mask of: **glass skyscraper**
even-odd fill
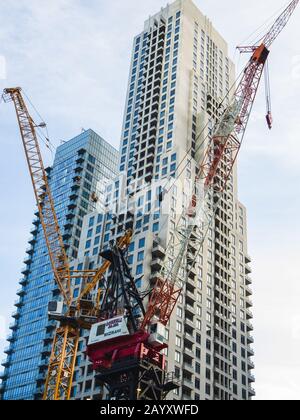
[[[16,311],[12,314],[15,321],[11,327],[12,332],[8,339],[10,345],[6,350],[7,358],[4,364],[5,370],[2,375],[1,396],[2,400],[26,400],[41,399],[56,323],[48,320],[48,302],[59,295],[59,291],[54,281],[44,237],[38,214],[36,213],[26,254],[23,276],[20,282],[21,287],[17,293],[20,299],[15,303]],[[115,178],[118,168],[118,152],[92,130],[88,130],[58,147],[53,165],[48,171],[49,180],[64,241],[69,257],[75,259],[77,256],[84,215],[101,208],[103,203],[103,195],[106,183]]]

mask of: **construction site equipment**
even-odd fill
[[[105,261],[98,271],[71,272],[67,256],[65,251],[45,170],[43,164],[36,134],[36,126],[27,109],[20,88],[6,89],[3,98],[14,101],[22,138],[55,279],[63,297],[66,309],[63,314],[56,313],[55,317],[60,323],[55,336],[45,390],[44,399],[60,400],[70,398],[71,388],[80,328],[93,329],[87,351],[97,373],[99,382],[108,386],[110,399],[130,399],[159,400],[164,398],[170,390],[175,389],[179,384],[166,374],[165,359],[161,352],[166,346],[159,336],[158,332],[162,326],[168,323],[182,290],[178,274],[188,250],[190,242],[196,241],[199,254],[206,236],[204,227],[208,228],[213,218],[220,199],[226,188],[243,141],[253,105],[269,52],[270,46],[285,26],[298,4],[299,0],[293,0],[258,45],[240,48],[240,52],[252,54],[229,105],[220,116],[208,140],[204,158],[199,164],[199,172],[195,181],[195,193],[188,208],[183,215],[190,220],[187,226],[178,225],[176,234],[179,239],[179,244],[172,267],[165,264],[150,295],[148,306],[145,310],[143,302],[145,295],[140,294],[130,273],[125,254],[134,232],[128,231],[109,252],[101,254]],[[207,203],[205,224],[198,217],[199,200],[196,189],[199,183],[204,186],[204,202]],[[71,278],[83,277],[85,284],[82,294],[76,300],[72,298]],[[113,268],[105,286],[105,293],[101,303],[99,292],[92,294],[109,268]]]

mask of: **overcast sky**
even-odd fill
[[[274,128],[270,133],[266,126],[264,90],[260,90],[239,160],[239,198],[248,207],[249,240],[249,252],[253,259],[254,305],[256,382],[257,399],[300,399],[300,280],[299,276],[300,234],[299,162],[300,144],[299,98],[300,92],[300,63],[299,28],[300,10],[297,10],[290,23],[273,46],[270,61],[274,123]],[[56,146],[78,134],[82,128],[92,128],[115,146],[119,144],[133,36],[143,29],[143,21],[166,4],[164,0],[55,0],[44,2],[37,0],[0,0],[0,88],[21,85],[30,97],[48,124],[51,139]],[[0,137],[1,141],[0,174],[1,203],[0,210],[0,360],[4,358],[3,351],[14,301],[31,226],[34,208],[33,194],[12,106],[0,104]],[[249,36],[285,4],[285,0],[226,0],[194,0],[200,8],[212,20],[215,26],[228,42],[233,60],[240,64],[234,47],[246,41]],[[50,163],[52,156],[48,154],[45,159]]]

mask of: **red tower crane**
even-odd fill
[[[204,201],[211,195],[217,194],[221,195],[225,191],[228,180],[231,174],[243,141],[260,82],[270,51],[270,46],[285,27],[299,2],[299,0],[293,0],[279,17],[259,44],[255,46],[238,47],[241,52],[251,54],[251,58],[245,68],[241,79],[236,88],[230,104],[216,124],[212,135],[209,139],[203,160],[199,164],[199,173],[194,184],[204,183]],[[177,287],[178,273],[190,241],[199,220],[197,220],[197,207],[199,203],[195,194],[186,213],[191,221],[183,235],[180,231],[182,239],[172,270],[163,267],[161,274],[153,291],[147,312],[142,323],[144,328],[149,324],[154,316],[159,314],[160,321],[166,326],[180,295],[182,289]],[[206,237],[201,233],[202,239],[198,245],[200,249]],[[212,219],[214,212],[212,208],[207,217]],[[272,118],[269,114],[266,118]],[[269,120],[269,127],[271,124],[271,119]]]
[[[208,206],[206,218],[212,221],[221,197],[225,191],[243,141],[260,82],[269,54],[269,48],[288,22],[300,0],[293,0],[275,22],[269,31],[257,45],[238,48],[242,52],[251,54],[250,59],[237,86],[228,106],[216,122],[214,129],[208,139],[203,159],[199,164],[199,170],[195,183],[195,193],[188,208],[183,215],[190,220],[186,227],[178,226],[175,235],[181,239],[171,270],[166,262],[157,278],[155,286],[150,295],[148,306],[139,329],[130,333],[125,325],[126,315],[118,318],[119,313],[110,311],[110,317],[105,321],[93,327],[92,333],[88,349],[89,356],[99,374],[98,379],[108,387],[111,399],[146,399],[155,395],[161,396],[176,385],[164,377],[165,362],[159,351],[165,346],[159,344],[157,333],[161,325],[167,326],[182,290],[182,281],[179,277],[179,271],[182,265],[190,243],[198,230],[199,239],[197,244],[198,254],[205,240],[206,236],[201,228],[203,224],[199,219],[198,210],[199,200],[197,194],[197,185],[201,184],[204,188],[204,201],[210,201],[213,196],[213,206]],[[270,129],[272,124],[270,107],[268,107],[267,121]],[[128,370],[128,360],[130,356],[136,361],[135,365]],[[149,383],[155,384],[157,394],[151,389],[149,395]],[[111,339],[106,339],[112,331],[120,331]],[[144,381],[138,379],[144,377]]]

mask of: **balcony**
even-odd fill
[[[188,290],[186,292],[186,297],[195,302],[196,300],[195,292],[190,292],[192,291]]]
[[[45,359],[44,359],[40,362],[38,366],[40,367],[38,368],[48,368],[50,360],[51,359],[47,358]]]
[[[79,184],[81,183],[75,183],[72,187],[72,191],[78,191],[79,190],[81,185]]]
[[[196,287],[195,283],[194,279],[193,279],[189,276],[188,278],[187,276],[186,282],[186,286],[189,291],[190,289],[191,294],[193,289],[194,292]]]
[[[42,353],[41,351],[42,356],[49,356],[51,355],[52,347],[50,343],[49,345],[45,346],[42,351]]]
[[[189,316],[192,317],[196,314],[194,307],[188,304],[185,307],[185,311],[188,316],[189,318]]]
[[[10,361],[9,358],[5,358],[7,359],[3,359],[1,363],[1,367],[2,366],[6,368],[10,365]]]
[[[247,286],[252,285],[252,279],[248,276],[245,277],[245,282]]]
[[[76,209],[77,205],[77,201],[74,201],[70,202],[68,206],[68,210],[72,210],[71,211],[75,209]]]
[[[253,314],[248,308],[246,311],[247,320],[249,320],[253,319]]]
[[[30,272],[30,270],[28,266],[25,267],[24,266],[21,272],[24,276],[27,276]]]
[[[192,378],[187,377],[183,377],[182,382],[185,387],[189,388],[189,390],[193,390],[194,386]]]
[[[246,264],[250,264],[252,261],[251,257],[248,255],[246,255],[245,258],[245,262]]]
[[[31,235],[35,236],[37,234],[38,230],[38,229],[36,226],[33,228],[32,229],[30,232]]]
[[[50,320],[47,325],[46,330],[47,328],[47,331],[51,330],[56,329],[57,325],[57,322],[54,320]]]
[[[34,393],[35,397],[40,398],[43,396],[44,391],[44,387],[43,386],[39,386],[41,387],[38,387]]]
[[[7,341],[12,343],[13,342],[15,341],[15,337],[16,338],[14,333],[12,334],[11,334],[7,337]]]
[[[255,365],[253,361],[249,359],[248,359],[247,363],[249,371],[250,370],[251,370],[255,369]]]
[[[254,383],[255,382],[255,378],[254,375],[250,374],[248,376],[249,383]]]
[[[183,363],[183,369],[189,372],[189,373],[194,374],[195,372],[195,371],[194,367],[192,363]]]
[[[254,337],[250,335],[248,335],[247,338],[247,343],[249,344],[253,344],[254,342]]]
[[[21,298],[20,300],[16,300],[14,304],[15,307],[20,308],[23,306],[24,306],[23,300]]]
[[[192,279],[192,280],[196,279],[194,278],[197,277],[197,273],[196,268],[192,266],[188,266],[187,269],[187,273],[188,277]]]
[[[188,318],[185,319],[185,324],[190,327],[194,329],[195,328],[195,324],[194,321]]]
[[[66,216],[66,219],[69,220],[73,219],[75,217],[76,213],[74,210],[71,210],[71,212],[70,210]]]
[[[245,268],[246,275],[248,275],[252,273],[252,270],[249,265],[246,265]]]
[[[253,325],[249,322],[247,324],[247,332],[250,332],[254,330],[254,329]]]
[[[84,156],[86,153],[86,149],[83,148],[78,151],[78,156]]]
[[[165,256],[165,250],[158,242],[154,242],[153,248],[152,250],[152,254],[154,259],[163,259]]]
[[[190,333],[185,333],[184,340],[186,344],[187,342],[187,347],[191,347],[192,348],[196,341],[193,335],[189,334]]]
[[[26,249],[26,253],[30,255],[33,255],[34,251],[34,250],[33,246],[31,246]]]
[[[254,350],[250,347],[248,347],[247,350],[248,353],[248,357],[253,357],[255,354]]]
[[[76,162],[77,165],[82,165],[84,163],[84,159],[85,158],[81,157],[77,159]]]
[[[82,173],[84,168],[83,169],[83,165],[78,165],[75,169],[75,173],[78,174]]]
[[[4,372],[0,373],[0,380],[6,380],[8,376],[7,372]]]
[[[249,396],[251,397],[255,397],[256,395],[256,393],[254,389],[250,387],[249,390]]]
[[[46,374],[40,373],[37,378],[37,380],[38,384],[40,382],[45,383],[46,378],[45,375]]]
[[[29,265],[32,263],[32,255],[28,255],[24,260],[24,264],[28,266]]]
[[[44,339],[45,344],[47,342],[52,342],[54,337],[53,338],[53,334],[51,333],[47,333]]]
[[[26,292],[25,292],[24,288],[20,288],[20,290],[19,288],[16,294],[21,297],[25,296]]]
[[[15,331],[17,328],[17,324],[14,322],[10,324],[9,327],[10,330]]]
[[[31,237],[30,239],[29,237],[28,243],[32,245],[34,245],[36,242],[37,241],[36,237]]]
[[[16,320],[20,318],[20,314],[19,311],[15,311],[12,315],[12,318],[16,319]]]
[[[162,266],[162,261],[160,259],[156,259],[151,262],[151,268],[153,272],[159,272],[161,270]]]
[[[13,349],[9,346],[10,347],[6,347],[4,351],[5,354],[9,355],[13,353]]]
[[[38,227],[40,223],[40,221],[39,217],[36,218],[32,221],[34,222],[32,222],[35,227]]]

